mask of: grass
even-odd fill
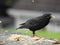
[[[60,41],[60,32],[49,31],[45,30],[38,30],[37,32],[36,30],[36,35],[41,36],[48,38],[52,38],[59,39]],[[10,32],[15,32],[23,34],[32,35],[32,32],[30,30],[26,29],[21,29],[15,30],[17,29],[10,29],[8,28],[6,29],[12,31]]]

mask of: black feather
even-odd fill
[[[26,22],[21,24],[22,26],[18,28],[26,28],[31,30],[31,32],[32,30],[34,35],[35,33],[35,31],[43,28],[48,24],[51,18],[51,14],[43,14],[43,15],[38,17],[27,20]]]

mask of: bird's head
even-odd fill
[[[47,13],[43,15],[45,18],[54,18],[56,17],[51,14],[51,13]]]

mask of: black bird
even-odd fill
[[[27,20],[25,23],[19,24],[22,26],[16,29],[22,28],[26,28],[29,29],[33,32],[33,36],[35,36],[35,31],[43,28],[47,25],[48,25],[49,22],[51,18],[52,17],[50,13],[46,14],[48,13],[44,14],[41,16]]]

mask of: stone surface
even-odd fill
[[[55,39],[49,39],[42,37],[35,37],[37,36],[33,37],[26,35],[19,34],[7,31],[1,30],[0,29],[1,34],[0,32],[0,45],[60,45],[60,44],[55,44],[53,43],[60,42],[59,40]]]

